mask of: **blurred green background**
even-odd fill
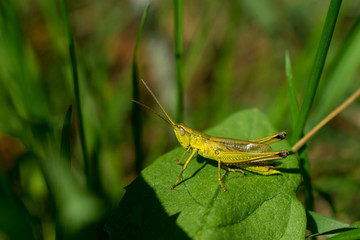
[[[84,163],[81,145],[66,31],[60,2],[45,0],[5,0],[0,2],[0,235],[0,239],[32,239],[79,238],[96,239],[103,236],[101,230],[105,220],[116,207],[125,192],[123,188],[137,176],[130,114],[132,103],[131,67],[134,49],[142,15],[147,1],[83,0],[67,2],[67,12],[77,55],[81,103],[91,177],[84,175]],[[285,130],[291,136],[291,127],[284,62],[285,51],[289,51],[292,62],[295,88],[300,102],[302,98],[318,44],[329,1],[291,1],[277,0],[201,1],[184,1],[183,45],[184,49],[184,122],[197,130],[204,130],[218,123],[234,112],[249,108],[258,108],[267,115],[278,130]],[[360,219],[360,156],[360,103],[358,99],[316,135],[308,145],[315,199],[315,211],[348,223]],[[333,109],[360,87],[359,75],[360,51],[360,1],[343,1],[315,103],[306,128],[307,132]],[[146,81],[172,116],[175,117],[176,89],[174,63],[174,42],[173,1],[152,0],[137,58],[139,76]],[[149,112],[143,112],[142,146],[144,150],[142,168],[146,167],[162,154],[178,145],[169,127]],[[71,160],[59,152],[65,115],[72,104],[70,140]],[[143,103],[158,109],[150,95],[140,85],[140,98]],[[299,199],[303,198],[299,189]]]

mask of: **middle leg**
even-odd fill
[[[222,165],[220,160],[218,160],[218,180],[224,192],[228,191],[227,190],[223,183],[221,179],[221,170],[220,172],[221,168],[221,164]]]

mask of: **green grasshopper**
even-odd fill
[[[281,132],[264,138],[252,140],[243,140],[221,137],[212,136],[193,129],[181,123],[175,123],[161,104],[154,94],[142,79],[143,83],[163,112],[166,115],[167,119],[162,116],[149,107],[140,102],[134,100],[132,101],[144,107],[152,112],[171,125],[178,140],[181,145],[185,150],[178,162],[179,165],[183,160],[187,152],[191,153],[184,165],[175,184],[170,187],[170,191],[179,184],[183,173],[194,156],[198,154],[208,159],[214,160],[218,162],[218,181],[224,192],[227,190],[223,183],[221,178],[220,169],[223,168],[229,171],[238,171],[244,173],[241,168],[251,172],[263,175],[271,175],[281,173],[274,169],[272,165],[266,161],[284,159],[288,156],[289,152],[285,150],[274,152],[273,153],[270,144],[274,143],[283,139],[286,137],[286,132]],[[231,168],[227,166],[238,166],[239,168]]]

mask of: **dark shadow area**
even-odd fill
[[[192,178],[206,166],[207,164],[206,163],[204,164],[197,170],[189,177],[179,182],[181,183],[177,184],[180,185],[184,183]]]
[[[36,218],[31,217],[24,204],[16,196],[10,183],[7,178],[8,176],[4,174],[4,171],[0,163],[0,239],[28,239],[30,240],[35,239],[33,233],[31,223],[36,221]],[[19,171],[17,167],[13,177],[18,177]]]
[[[200,163],[206,162],[206,164],[204,166],[207,164],[211,165],[217,168],[218,164],[219,163],[215,160],[210,159],[202,157],[203,156],[197,155],[197,161]]]
[[[306,211],[307,225],[306,229],[311,231],[311,233],[318,233],[318,228],[315,220],[308,211]]]
[[[337,234],[353,230],[357,229],[359,228],[353,228],[350,227],[346,228],[341,228],[328,231],[312,235],[305,237],[308,238],[312,236],[313,238],[317,236],[328,235]],[[345,238],[346,237],[342,238],[345,239]]]
[[[289,156],[296,155],[296,153],[291,150],[290,149],[288,157]]]
[[[114,213],[108,220],[104,228],[108,235],[110,240],[125,239],[189,239],[188,235],[175,223],[179,213],[171,216],[166,213],[164,209],[152,188],[146,183],[140,174],[130,185],[126,187],[126,193],[124,197],[121,201],[117,209]]]

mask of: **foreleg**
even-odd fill
[[[193,150],[193,151],[190,156],[185,163],[181,171],[177,180],[174,185],[171,186],[170,189],[171,190],[177,186],[181,179],[183,173],[186,168],[191,160],[197,152],[197,150]],[[184,153],[183,155],[185,155]]]

